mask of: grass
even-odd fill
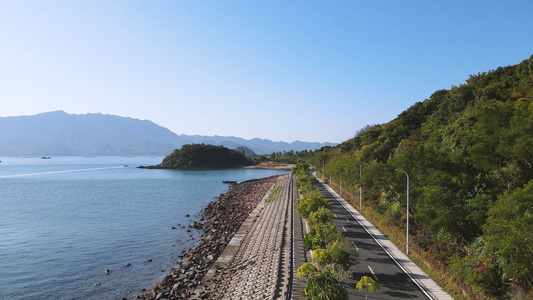
[[[267,202],[265,203],[269,203],[272,202],[277,194],[281,191],[282,187],[280,186],[277,187],[273,190],[269,196],[265,201]]]

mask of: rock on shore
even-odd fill
[[[217,201],[211,202],[204,210],[203,214],[204,224],[198,223],[197,229],[203,227],[204,231],[196,247],[184,255],[179,266],[171,271],[163,280],[150,290],[136,297],[137,300],[168,299],[189,299],[207,271],[223,251],[235,233],[250,213],[262,199],[265,194],[281,175],[277,175],[266,178],[251,180],[240,183],[235,186],[228,192],[219,196]]]

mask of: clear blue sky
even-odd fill
[[[434,91],[462,84],[472,74],[519,63],[533,54],[533,1],[380,1],[130,1],[27,1],[5,0],[0,2],[0,116],[31,115],[47,111],[62,110],[73,114],[102,113],[150,120],[179,134],[236,136],[248,139],[256,137],[289,142],[295,141],[341,142],[350,138],[365,125],[388,122],[416,102],[426,100]]]

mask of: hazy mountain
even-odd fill
[[[0,155],[25,156],[60,155],[167,155],[177,148],[181,148],[184,144],[199,143],[221,145],[233,149],[240,147],[245,147],[259,154],[269,154],[275,151],[290,151],[313,150],[326,146],[333,146],[333,143],[277,142],[257,138],[250,140],[235,137],[178,135],[173,132],[150,121],[112,115],[98,114],[87,114],[81,115],[69,114],[63,111],[55,111],[30,116],[0,117]]]

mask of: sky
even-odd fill
[[[430,97],[433,92],[462,84],[473,74],[519,63],[533,55],[533,1],[455,1],[370,0],[330,1],[163,1],[102,1],[0,0],[0,117],[27,115],[60,110],[73,114],[101,113],[152,121],[178,134],[233,136],[249,139],[260,138],[276,141],[342,142],[351,138],[366,125],[387,123],[414,104]]]

